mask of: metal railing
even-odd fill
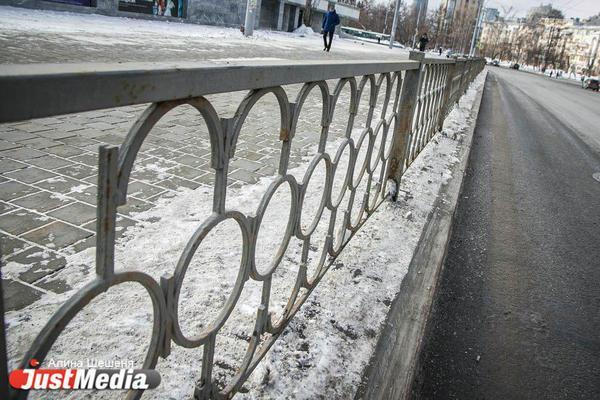
[[[152,336],[142,368],[154,368],[159,358],[168,358],[172,345],[203,349],[202,368],[195,393],[196,399],[229,398],[236,393],[327,271],[329,267],[366,220],[387,197],[394,197],[402,174],[442,125],[444,118],[485,64],[482,60],[424,59],[422,54],[413,52],[408,61],[372,62],[336,62],[272,63],[241,66],[153,65],[80,65],[0,67],[0,123],[135,104],[151,103],[134,123],[121,146],[100,146],[99,154],[96,253],[96,278],[79,290],[52,315],[22,359],[22,369],[33,358],[42,362],[65,327],[89,302],[112,287],[127,282],[140,283],[152,300],[154,312]],[[143,271],[115,271],[115,229],[118,206],[126,204],[129,178],[139,150],[151,129],[168,111],[185,104],[194,107],[205,121],[210,136],[211,166],[215,173],[212,211],[189,240],[172,272],[158,281]],[[240,227],[243,240],[243,255],[234,287],[219,315],[192,336],[186,336],[179,327],[178,298],[189,263],[204,238],[219,224],[232,220]],[[236,155],[236,144],[249,112],[262,96],[275,95],[280,113],[279,139],[281,143],[280,161],[276,177],[266,191],[254,217],[226,208],[228,163]],[[215,340],[236,305],[244,285],[249,279],[262,283],[262,294],[245,357],[230,380],[217,384],[213,375]],[[300,183],[288,172],[290,151],[304,101],[312,90],[320,92],[323,102],[318,150]],[[283,186],[290,188],[292,202],[286,232],[269,268],[265,271],[258,269],[254,261],[257,238],[263,216],[275,192]],[[269,312],[272,277],[292,236],[303,242],[299,271],[292,293],[282,314],[277,318]],[[300,223],[306,189],[316,167],[323,159],[326,165],[326,182],[315,221],[306,228]],[[350,109],[343,117],[348,120],[345,136],[336,152],[329,154],[325,148],[329,128],[340,92],[346,87],[350,90]],[[326,240],[315,272],[309,275],[306,265],[312,235],[325,208],[331,213]],[[213,105],[203,95],[249,90],[233,118],[219,117]],[[355,115],[369,83],[367,118],[364,126],[355,127]],[[304,84],[295,101],[291,103],[281,85]],[[341,154],[349,149],[350,157],[346,170],[337,171]],[[334,198],[331,187],[334,180],[343,180],[342,193]],[[28,392],[11,392],[11,398],[27,398]],[[126,398],[139,398],[142,392],[130,391]],[[332,93],[325,80],[337,80]],[[355,140],[350,133],[360,129],[360,136]],[[359,185],[367,189],[359,193]]]

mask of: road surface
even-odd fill
[[[600,171],[600,95],[569,84],[522,72],[490,67],[474,138],[470,162],[457,212],[448,255],[413,391],[413,399],[600,399],[600,183],[591,176]]]

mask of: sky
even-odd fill
[[[562,10],[566,17],[578,17],[585,18],[600,13],[600,0],[555,0],[551,1],[545,0],[543,4],[551,3],[554,7]],[[499,9],[502,15],[503,11],[503,7],[507,9],[512,6],[513,8],[512,12],[516,12],[514,16],[525,16],[529,8],[537,6],[541,4],[542,0],[486,0],[486,7],[490,7]],[[429,0],[429,10],[439,6],[442,0]],[[408,1],[412,2],[414,0],[403,0],[403,2]]]

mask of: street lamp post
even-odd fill
[[[401,0],[396,0],[395,8],[394,13],[394,17],[392,25],[392,29],[390,33],[389,48],[392,49],[395,35],[397,27],[397,23],[400,4],[401,4]]]
[[[247,5],[245,18],[244,31],[244,36],[252,36],[254,28],[256,12],[257,0],[247,0]]]

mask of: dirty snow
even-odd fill
[[[398,203],[385,202],[351,241],[284,332],[248,380],[238,398],[245,399],[316,398],[351,398],[357,389],[362,373],[373,351],[391,302],[397,294],[425,223],[442,185],[451,178],[450,167],[458,161],[464,130],[471,122],[469,114],[477,89],[481,89],[484,79],[483,72],[447,119],[442,134],[437,134],[407,171],[400,185]],[[150,339],[152,320],[152,307],[148,296],[138,284],[128,283],[112,288],[91,302],[68,326],[53,347],[47,359],[66,362],[93,358],[108,362],[131,361],[140,366]],[[182,190],[176,197],[161,200],[158,206],[135,216],[141,223],[127,230],[115,249],[116,271],[138,270],[145,272],[158,281],[164,273],[172,273],[183,248],[194,232],[211,212],[212,190],[202,187],[195,190]],[[213,230],[201,245],[188,269],[182,288],[179,303],[181,330],[188,336],[195,335],[215,318],[235,283],[241,258],[242,238],[236,223],[229,219]],[[57,273],[56,277],[64,280],[74,289],[62,295],[47,293],[40,300],[22,310],[7,313],[8,354],[12,369],[52,313],[80,288],[93,280],[94,248],[67,257],[68,266]],[[215,376],[227,383],[244,356],[260,300],[262,285],[250,279],[245,285],[236,307],[217,339]],[[192,399],[194,383],[199,379],[202,349],[186,349],[173,345],[171,355],[166,359],[160,359],[156,369],[162,374],[161,387],[145,394],[144,399]],[[287,220],[290,191],[284,185],[276,193],[262,223],[270,228],[259,231],[260,256],[256,266],[264,272],[279,246]],[[269,308],[276,314],[281,312],[293,285],[302,248],[299,240],[291,238],[282,263],[275,272]],[[227,207],[252,214],[273,178],[264,178],[256,184],[228,191]],[[330,216],[326,209],[316,232],[317,240],[311,243],[309,272],[313,270],[325,237],[323,229]],[[31,398],[76,398],[84,393],[32,393]],[[323,181],[322,168],[317,168],[314,177],[317,193]],[[9,265],[8,273],[19,273],[20,265]],[[123,394],[103,392],[101,398],[118,397]]]

